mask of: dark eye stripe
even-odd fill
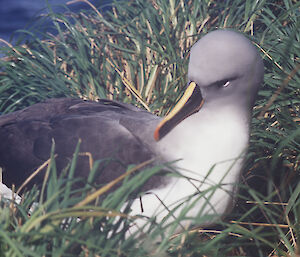
[[[236,79],[236,77],[232,77],[234,78],[229,78],[222,80],[217,81],[212,84],[213,87],[221,88],[226,87],[230,85],[230,81],[232,81]]]
[[[230,80],[227,79],[225,80],[223,80],[215,82],[213,86],[220,88],[224,86],[224,84],[225,84]]]

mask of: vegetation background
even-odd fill
[[[241,183],[238,202],[231,215],[214,227],[189,231],[164,240],[154,248],[132,237],[123,239],[131,216],[124,215],[122,220],[116,222],[115,217],[130,193],[150,176],[158,171],[159,167],[144,170],[133,177],[120,178],[124,183],[119,189],[105,197],[99,205],[98,200],[113,184],[96,190],[92,182],[95,169],[100,160],[95,162],[89,177],[90,184],[76,192],[71,189],[73,172],[80,146],[76,149],[73,160],[62,174],[57,175],[53,153],[49,161],[41,194],[35,188],[23,194],[23,200],[19,206],[6,201],[1,201],[0,218],[0,256],[168,256],[248,256],[299,256],[300,216],[300,172],[299,168],[300,154],[300,130],[299,126],[300,82],[300,2],[295,0],[258,1],[246,0],[230,0],[226,1],[210,0],[195,1],[189,0],[141,0],[119,1],[111,3],[109,10],[103,12],[85,0],[80,1],[92,6],[92,11],[73,13],[66,8],[65,14],[52,13],[47,17],[41,18],[30,31],[25,31],[27,42],[13,46],[8,43],[0,50],[5,56],[0,59],[0,112],[8,113],[52,97],[78,97],[96,101],[100,98],[114,99],[133,104],[159,115],[167,113],[181,95],[186,83],[186,74],[190,48],[201,36],[217,28],[229,28],[243,33],[258,47],[265,64],[265,78],[254,111],[250,146]],[[45,19],[51,19],[57,33],[51,34],[44,31],[42,25]],[[161,232],[165,229],[163,225],[149,228],[149,235]],[[128,167],[128,173],[134,172],[136,168]],[[39,203],[36,208],[31,208],[34,201]],[[81,0],[68,2],[69,6]]]

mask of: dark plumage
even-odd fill
[[[145,143],[152,138],[144,138],[145,129],[139,130],[136,126],[144,127],[151,121],[161,120],[150,113],[130,105],[114,101],[102,100],[98,102],[86,101],[78,99],[61,98],[63,99],[51,99],[10,114],[0,116],[0,166],[4,168],[3,181],[10,186],[14,184],[19,187],[33,171],[49,158],[52,144],[52,138],[54,139],[57,156],[56,160],[59,171],[65,167],[71,159],[79,139],[83,140],[79,152],[90,152],[94,160],[101,159],[108,159],[99,167],[101,171],[101,179],[97,182],[106,183],[122,174],[128,165],[148,160],[155,156]],[[76,176],[87,177],[89,169],[88,156],[79,156],[79,162],[76,169]],[[39,185],[42,181],[44,174],[42,171],[33,181]],[[130,122],[133,118],[137,123]],[[130,133],[135,129],[135,134]],[[143,141],[138,138],[143,136]],[[132,151],[128,155],[128,149]]]

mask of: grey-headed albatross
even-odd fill
[[[108,161],[97,182],[107,183],[123,173],[127,165],[140,163],[155,157],[157,163],[172,163],[173,169],[179,173],[175,176],[155,176],[147,182],[144,188],[147,193],[133,201],[131,215],[140,214],[148,217],[156,215],[156,220],[161,221],[169,214],[169,210],[181,201],[184,201],[165,222],[169,223],[184,212],[187,218],[200,217],[207,214],[222,215],[231,204],[235,185],[239,178],[244,155],[249,139],[249,128],[252,110],[259,86],[263,79],[263,62],[256,49],[249,40],[239,33],[227,30],[216,30],[202,37],[191,49],[188,71],[188,85],[185,93],[173,110],[164,119],[130,105],[114,101],[104,100],[97,102],[85,101],[78,99],[52,99],[13,113],[0,116],[0,166],[4,169],[3,180],[7,185],[15,184],[19,186],[31,172],[48,159],[53,139],[56,145],[57,165],[63,167],[72,156],[79,137],[82,141],[80,151],[92,153],[94,159],[112,158],[117,161]],[[76,176],[86,177],[88,173],[88,163],[83,160],[78,163]],[[41,183],[44,175],[35,177],[34,183]],[[186,227],[189,223],[188,219],[184,219],[179,226]],[[142,219],[138,219],[137,224],[142,225],[146,222]],[[142,213],[140,200],[144,208]]]

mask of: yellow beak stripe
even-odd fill
[[[201,107],[203,103],[202,97],[201,96],[200,89],[198,89],[199,93],[199,95],[197,95],[198,101],[200,100],[200,104],[192,105],[192,108],[189,109],[187,113],[186,111],[182,115],[182,111],[186,106],[191,104],[190,102],[193,94],[195,94],[196,88],[198,88],[197,84],[195,82],[191,82],[188,86],[183,96],[182,97],[172,110],[159,124],[155,130],[154,134],[154,138],[157,142],[159,140],[173,128],[184,119],[194,113],[198,111]],[[165,132],[161,132],[165,130]]]

